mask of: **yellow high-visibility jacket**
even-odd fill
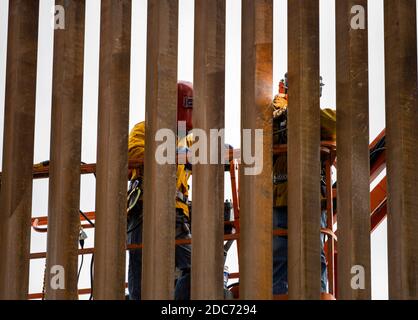
[[[145,122],[141,122],[136,124],[130,133],[129,137],[128,150],[128,156],[129,160],[139,159],[144,157],[145,143]],[[177,165],[177,175],[176,190],[183,194],[186,197],[188,197],[188,180],[191,175],[191,171],[187,169],[185,165]],[[189,217],[189,209],[187,204],[177,198],[176,199],[176,208],[182,209],[185,215]],[[139,177],[143,177],[144,170],[142,165],[141,167],[132,171],[130,179],[132,180]],[[193,140],[192,135],[188,135],[186,138],[178,142],[178,146],[183,146],[187,147],[191,145]],[[143,192],[147,193],[147,189]]]
[[[276,207],[287,206],[288,191],[287,174],[287,154],[283,153],[276,157],[275,160],[273,170],[274,179],[275,181],[273,185],[273,206]],[[336,141],[336,111],[331,109],[321,109],[320,121],[321,123],[321,141]],[[281,98],[277,100],[277,96],[273,104],[276,110],[288,107],[287,106],[287,100]]]

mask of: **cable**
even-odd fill
[[[81,273],[82,268],[84,261],[84,253],[82,253],[81,257],[81,261],[77,276],[77,283],[78,285],[80,275]],[[80,240],[79,241],[81,249],[84,249],[84,240],[82,239]]]
[[[93,277],[94,257],[94,252],[92,255],[90,266],[90,279],[91,293],[89,299],[89,300],[93,300],[93,281],[94,281]],[[95,224],[89,219],[85,213],[80,210],[79,211],[80,213],[89,224],[93,227],[95,227]],[[87,164],[85,162],[81,162],[82,166],[83,165]],[[96,175],[95,171],[93,174],[95,178],[97,178]],[[82,262],[83,260],[83,255],[82,257]],[[81,243],[80,244],[81,246]],[[81,268],[80,269],[81,271]]]
[[[84,253],[82,253],[81,258],[81,263],[78,271],[77,278],[77,285],[79,280],[79,279],[84,261]],[[83,211],[79,210],[79,212],[90,225],[95,226],[94,224],[87,216]],[[81,249],[84,249],[84,239],[81,238],[79,241]],[[90,280],[90,281],[92,285],[93,281],[92,278]],[[90,276],[92,277],[92,273],[92,271],[91,270]],[[91,301],[91,297],[92,297],[91,295],[90,299]]]
[[[89,299],[90,300],[94,299],[93,298],[93,272],[94,258],[94,254],[93,252],[90,267],[90,275],[91,293]],[[89,219],[85,213],[80,210],[79,211],[80,213],[89,224],[93,227],[95,227],[95,224]],[[82,262],[81,264],[79,273],[80,273],[82,264],[83,264],[84,255],[82,255]],[[83,244],[82,249],[84,245],[84,240],[80,240],[80,244],[81,246],[81,241],[83,241]]]
[[[385,151],[386,149],[386,139],[384,135],[375,145],[370,152],[370,162],[371,166],[377,159],[381,152]]]
[[[372,157],[375,153],[379,152],[384,151],[388,148],[384,147],[380,147],[382,148],[378,148],[374,150],[370,153],[370,157]]]
[[[94,279],[93,275],[94,259],[94,254],[92,254],[91,262],[90,267],[90,279],[91,289],[91,293],[89,299],[89,300],[93,300],[93,283]]]
[[[44,273],[43,280],[42,295],[42,299],[40,300],[45,300],[46,283],[46,271],[47,265],[45,260]]]
[[[85,213],[80,210],[79,211],[80,213],[89,224],[93,227],[95,227],[94,223],[89,219]]]

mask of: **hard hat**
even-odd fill
[[[193,87],[192,83],[184,81],[178,81],[178,95],[177,118],[177,122],[186,121],[186,126],[188,132],[193,129],[192,117],[193,105]]]

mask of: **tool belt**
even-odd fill
[[[186,196],[181,192],[177,190],[176,193],[176,198],[182,202],[186,204],[188,204],[188,197]]]
[[[130,212],[142,198],[143,196],[143,183],[142,178],[138,178],[130,182],[128,190],[127,199],[127,213],[129,214]],[[188,197],[181,192],[177,190],[176,193],[176,199],[188,205],[189,205]]]
[[[143,183],[142,178],[138,178],[130,182],[128,190],[127,199],[127,213],[129,214],[131,210],[135,207],[138,202],[142,197],[143,193]]]

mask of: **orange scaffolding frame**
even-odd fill
[[[327,214],[327,227],[321,229],[321,233],[327,235],[327,238],[324,249],[326,253],[328,269],[329,294],[322,294],[320,299],[330,300],[334,299],[339,294],[336,290],[336,282],[337,274],[336,269],[338,253],[337,246],[337,231],[335,227],[337,220],[336,210],[334,208],[333,203],[336,196],[336,190],[332,184],[332,169],[336,164],[336,143],[324,141],[321,144],[321,155],[325,165]],[[229,164],[224,167],[230,174],[233,210],[233,220],[229,221],[225,221],[225,225],[232,225],[233,229],[232,234],[224,234],[224,241],[233,240],[239,241],[240,234],[239,215],[239,166],[240,150],[235,149],[228,152],[228,156]],[[371,201],[371,232],[373,232],[387,215],[386,192],[387,181],[385,176],[370,193]],[[374,181],[384,169],[386,164],[386,155],[384,150],[371,166],[370,175],[370,182]],[[43,216],[32,218],[32,227],[34,231],[41,233],[47,233],[48,217]],[[36,179],[48,178],[50,168],[46,167],[34,167],[33,172],[33,178]],[[94,174],[96,169],[96,164],[82,164],[80,167],[80,174]],[[46,252],[30,253],[30,260],[46,258]],[[381,139],[385,137],[385,130],[383,130],[379,136],[369,145],[371,151]],[[278,154],[287,152],[287,145],[281,145],[274,148],[274,154]],[[129,162],[129,169],[136,168],[143,164],[143,160],[133,160]],[[86,223],[86,218],[80,214],[81,227],[88,229],[93,227],[90,223]],[[287,230],[281,229],[276,229],[272,231],[274,236],[287,236]],[[94,254],[94,247],[91,248],[79,249],[79,255],[86,254]],[[29,293],[28,299],[42,299],[43,293]],[[142,248],[142,244],[127,245],[126,250],[133,250]],[[176,240],[176,245],[187,244],[191,243],[192,239],[186,239],[182,240]],[[92,288],[85,288],[78,291],[79,295],[90,294]],[[95,220],[95,212],[88,212],[83,214],[90,220]],[[237,297],[239,283],[236,283],[231,289]],[[230,274],[230,279],[239,279],[239,272]],[[287,295],[275,296],[275,299],[282,300],[287,299]]]

